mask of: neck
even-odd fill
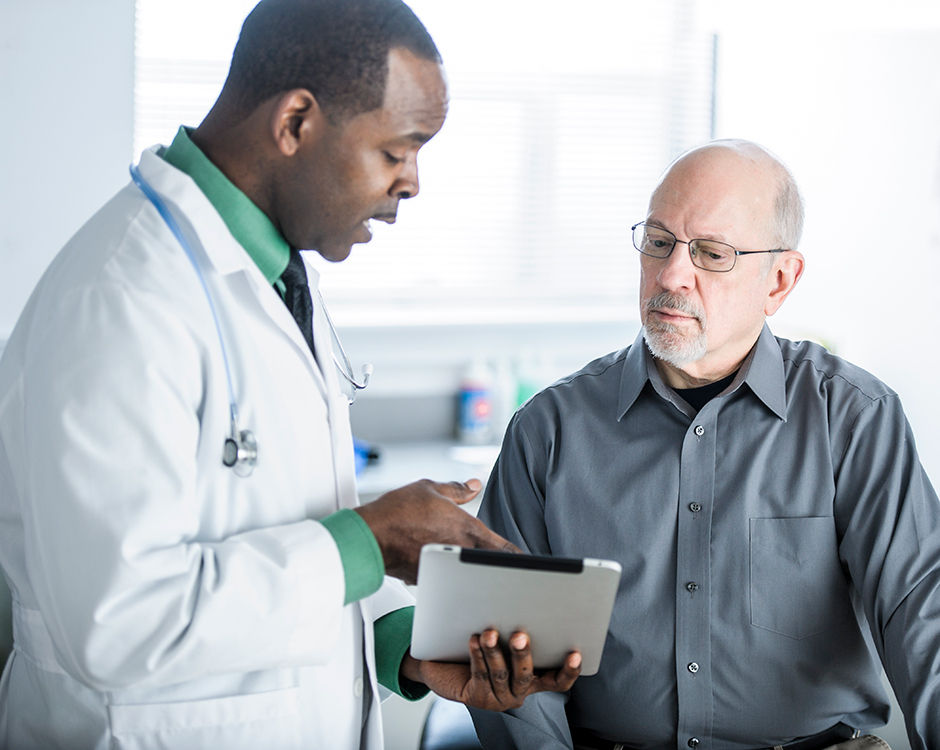
[[[738,370],[750,352],[753,345],[742,354],[720,360],[708,355],[697,361],[678,367],[654,356],[654,360],[658,371],[666,384],[673,389],[683,389],[701,387],[725,378]]]
[[[227,178],[261,209],[270,216],[262,187],[264,183],[264,145],[257,136],[259,132],[257,120],[260,114],[260,108],[243,118],[233,117],[220,98],[202,122],[190,135],[191,139]]]

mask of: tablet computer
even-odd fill
[[[419,564],[411,655],[418,659],[453,662],[469,662],[468,642],[472,634],[496,627],[503,642],[516,630],[525,630],[530,636],[534,665],[538,669],[559,668],[570,651],[579,650],[582,654],[582,675],[595,674],[598,670],[622,568],[615,560],[563,558],[460,548],[452,545],[429,544],[422,548]]]

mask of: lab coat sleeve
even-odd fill
[[[861,597],[874,640],[905,718],[911,745],[915,750],[940,747],[940,503],[917,456],[913,436],[896,395],[890,394],[875,400],[861,410],[847,435],[833,442],[838,450],[835,509],[839,530],[841,556]]]
[[[320,663],[328,659],[342,623],[344,580],[339,551],[324,526],[301,516],[287,522],[263,523],[264,507],[241,532],[219,537],[204,532],[226,514],[251,513],[231,499],[227,482],[245,481],[219,469],[215,476],[195,458],[201,449],[207,358],[218,355],[218,340],[194,331],[186,315],[175,315],[163,295],[108,279],[72,290],[34,316],[22,374],[24,485],[23,518],[29,576],[61,666],[76,679],[98,690],[180,682],[209,675]]]
[[[545,482],[549,440],[540,438],[540,431],[523,408],[510,422],[496,463],[489,479],[478,517],[493,530],[526,551],[535,554],[551,554],[544,518]],[[565,712],[566,694],[540,693],[528,697],[520,708],[499,712],[470,709],[475,728],[484,748],[528,750],[570,750],[572,743]]]

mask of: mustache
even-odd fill
[[[659,308],[668,308],[693,317],[697,320],[704,326],[705,320],[705,312],[686,298],[669,292],[661,292],[647,300],[645,304],[646,311],[649,312]]]

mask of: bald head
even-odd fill
[[[775,247],[797,249],[802,233],[804,213],[802,197],[791,173],[781,161],[765,148],[753,142],[741,139],[726,139],[713,141],[685,152],[668,167],[651,197],[650,206],[658,200],[666,198],[662,191],[676,191],[681,184],[686,191],[692,190],[742,192],[756,218],[766,226],[766,243]],[[685,200],[688,196],[671,195],[672,200]]]

